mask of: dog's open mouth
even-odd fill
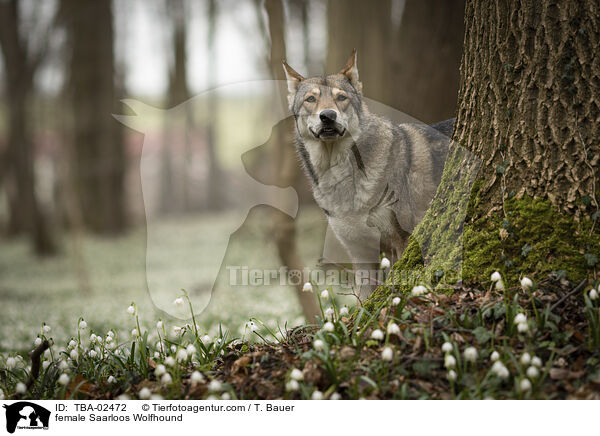
[[[345,133],[346,129],[340,126],[332,125],[326,125],[321,127],[316,131],[310,128],[311,133],[318,139],[333,139],[339,137],[343,137]]]

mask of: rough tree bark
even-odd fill
[[[115,65],[113,45],[113,26],[112,5],[109,1],[83,2],[75,0],[63,0],[62,11],[66,23],[70,46],[69,87],[69,95],[73,111],[73,140],[72,149],[74,182],[85,225],[91,230],[98,233],[117,233],[123,230],[126,224],[124,189],[125,153],[121,128],[111,115],[115,112],[116,95],[114,79]]]
[[[8,103],[8,146],[5,158],[12,165],[7,165],[10,176],[6,182],[8,186],[10,209],[9,233],[14,234],[28,232],[31,236],[34,250],[37,255],[53,254],[56,250],[55,244],[52,238],[46,217],[38,200],[35,187],[35,174],[34,170],[35,154],[28,113],[30,109],[34,74],[43,56],[43,49],[38,53],[30,53],[19,32],[19,6],[17,0],[11,0],[0,4],[0,43],[4,57],[4,62],[6,73],[6,92]]]
[[[444,262],[435,258],[447,256],[453,243],[446,242],[446,248],[424,256],[419,248],[427,238],[443,240],[444,229],[456,224],[451,217],[456,215],[453,175],[465,162],[458,157],[457,151],[472,153],[480,160],[464,221],[462,279],[467,282],[489,281],[490,273],[498,269],[512,285],[522,274],[540,280],[554,271],[564,271],[568,279],[575,281],[595,275],[600,251],[600,232],[598,206],[600,143],[600,60],[596,54],[600,41],[600,6],[595,0],[543,1],[526,0],[514,1],[476,0],[467,3],[465,14],[466,29],[461,67],[461,82],[453,148],[446,164],[441,184],[428,213],[415,232],[418,237],[413,240],[395,269],[420,268],[433,273]],[[372,297],[372,302],[388,295],[390,291],[381,287]]]

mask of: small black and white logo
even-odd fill
[[[21,401],[8,405],[4,405],[6,417],[6,428],[9,433],[14,433],[16,429],[48,429],[50,416],[51,412],[45,408],[34,403],[25,401]]]

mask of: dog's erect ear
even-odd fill
[[[288,65],[286,61],[283,61],[283,66],[287,81],[288,89],[288,102],[291,109],[296,93],[300,82],[305,79],[301,75]]]
[[[357,91],[358,93],[362,93],[362,84],[359,80],[358,70],[357,65],[357,53],[356,49],[354,49],[351,56],[348,60],[345,66],[341,69],[340,73],[346,76],[352,85]]]

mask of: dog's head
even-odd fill
[[[299,134],[305,139],[317,140],[328,143],[339,141],[348,137],[358,137],[360,117],[364,109],[362,99],[362,85],[359,80],[358,74],[356,50],[354,50],[351,57],[339,73],[322,77],[304,78],[284,61],[283,64],[287,79],[288,87],[288,100],[289,106],[296,119]]]

